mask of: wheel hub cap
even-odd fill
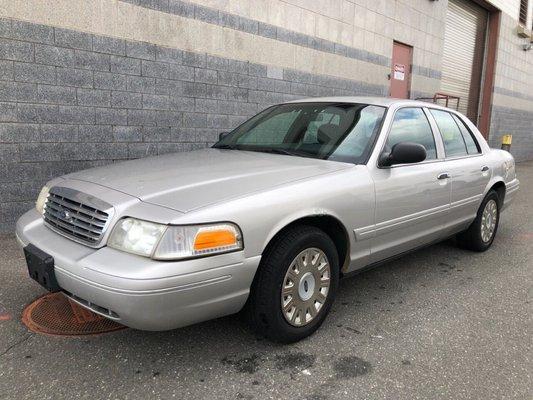
[[[287,271],[282,285],[281,302],[282,313],[287,321],[294,326],[303,326],[311,322],[318,314],[325,303],[329,292],[330,282],[330,264],[324,252],[316,248],[310,248],[299,253],[291,263]]]
[[[481,227],[481,237],[484,243],[489,242],[494,234],[495,229],[497,220],[497,205],[494,200],[490,200],[485,206],[482,216]]]

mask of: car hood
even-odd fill
[[[349,168],[351,164],[291,156],[245,151],[214,149],[205,149],[189,152],[169,154],[160,156],[128,161],[69,174],[65,178],[95,183],[136,197],[143,201],[173,209],[182,212],[186,212],[292,182],[342,169]]]

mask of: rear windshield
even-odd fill
[[[270,107],[247,121],[214,145],[214,147],[234,150],[257,151],[354,163],[364,163],[367,159],[375,138],[379,132],[385,112],[385,107],[363,104],[335,103],[292,103]]]

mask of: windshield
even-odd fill
[[[274,106],[265,110],[244,123],[226,136],[213,146],[217,148],[267,152],[353,163],[365,163],[375,138],[379,131],[385,111],[384,107],[362,104],[336,103],[292,103]]]

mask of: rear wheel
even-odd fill
[[[492,190],[485,197],[478,210],[476,218],[467,230],[457,235],[457,239],[460,246],[467,249],[480,252],[486,251],[492,244],[498,229],[500,214],[500,200],[496,191]]]
[[[296,342],[314,333],[325,319],[334,300],[338,285],[339,274],[338,255],[334,244],[328,235],[319,229],[311,226],[297,226],[288,230],[275,240],[263,256],[249,299],[246,312],[249,322],[256,331],[272,340],[285,343]]]

